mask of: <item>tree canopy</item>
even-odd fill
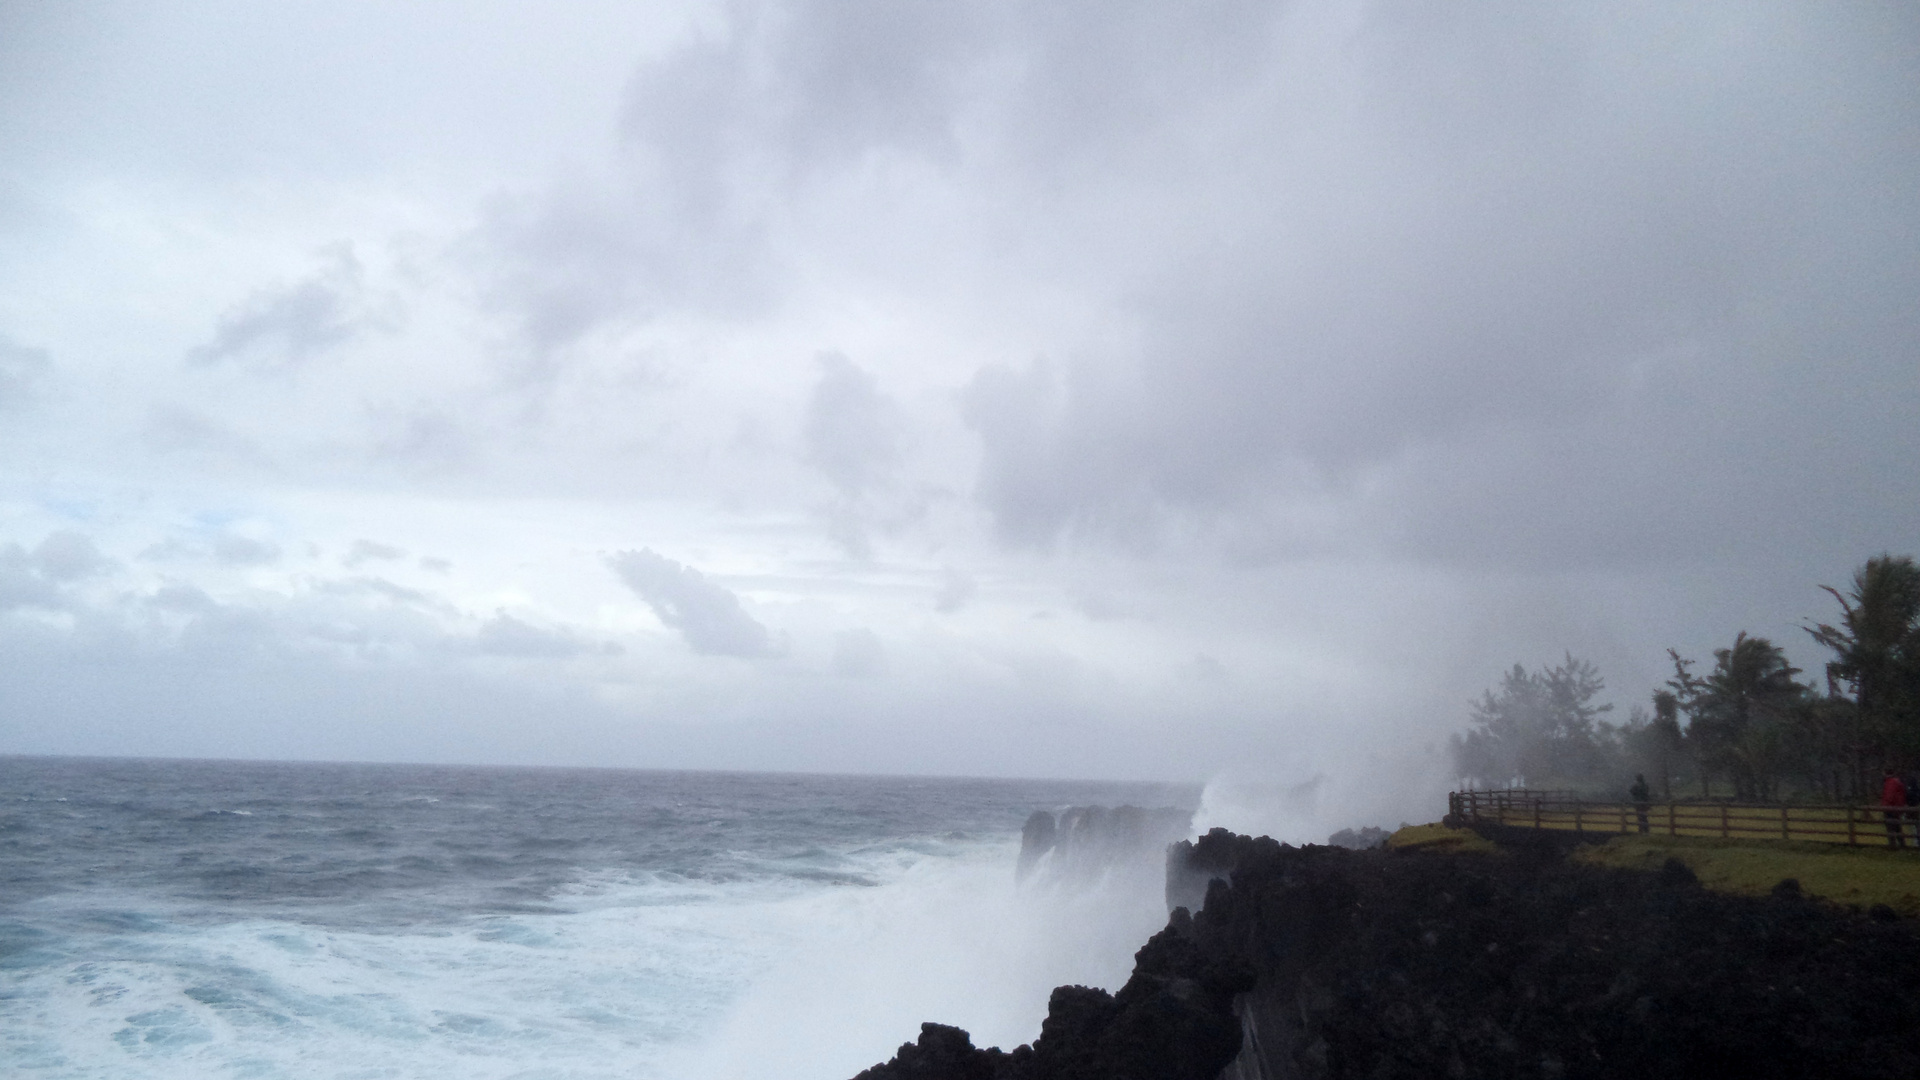
[[[1838,625],[1821,623],[1806,628],[1810,635],[1835,654],[1826,668],[1831,692],[1843,683],[1850,689],[1857,714],[1857,739],[1868,753],[1911,760],[1920,755],[1920,570],[1911,557],[1884,554],[1870,559],[1854,574],[1852,591],[1845,596],[1831,586],[1822,586],[1840,605],[1842,612]]]
[[[1804,627],[1814,640],[1832,651],[1824,691],[1801,682],[1782,648],[1769,639],[1738,632],[1730,646],[1713,650],[1713,666],[1702,676],[1694,661],[1669,648],[1673,676],[1651,696],[1651,712],[1636,705],[1624,724],[1610,724],[1601,717],[1613,707],[1597,700],[1605,685],[1595,666],[1566,653],[1561,664],[1532,671],[1517,664],[1470,706],[1471,725],[1450,741],[1456,775],[1469,783],[1623,791],[1630,777],[1643,772],[1669,798],[1675,783],[1698,782],[1700,795],[1728,794],[1747,801],[1809,796],[1829,800],[1866,798],[1876,787],[1882,765],[1910,771],[1920,765],[1920,569],[1910,557],[1884,554],[1869,559],[1854,573],[1850,592],[1821,586],[1841,607],[1839,620]]]
[[[1605,748],[1613,733],[1598,717],[1614,706],[1594,703],[1605,684],[1594,666],[1567,654],[1561,664],[1532,672],[1517,663],[1503,678],[1497,691],[1490,689],[1471,705],[1474,724],[1463,736],[1455,736],[1451,745],[1459,775],[1490,784],[1519,783],[1538,787],[1594,779],[1602,773],[1606,758]]]

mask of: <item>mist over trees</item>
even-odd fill
[[[1849,592],[1822,585],[1842,609],[1838,621],[1803,628],[1834,655],[1825,668],[1824,686],[1806,682],[1774,641],[1740,632],[1728,647],[1715,649],[1709,669],[1669,649],[1673,674],[1646,706],[1635,705],[1621,724],[1603,718],[1613,705],[1598,702],[1605,683],[1595,667],[1568,654],[1559,665],[1531,671],[1517,664],[1470,706],[1471,727],[1449,741],[1457,777],[1477,787],[1523,786],[1618,794],[1639,773],[1661,797],[1727,797],[1758,802],[1788,799],[1859,800],[1875,794],[1883,765],[1908,771],[1920,764],[1920,569],[1911,557],[1882,554],[1857,569]]]
[[[1462,736],[1454,736],[1452,748],[1459,773],[1489,781],[1551,776],[1568,782],[1598,778],[1606,772],[1616,736],[1614,729],[1598,718],[1613,705],[1593,703],[1604,684],[1595,667],[1568,654],[1561,665],[1532,672],[1518,664],[1505,674],[1497,691],[1490,689],[1471,706],[1474,726]]]

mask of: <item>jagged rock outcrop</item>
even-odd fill
[[[1124,805],[1116,807],[1086,806],[1068,808],[1057,816],[1045,810],[1035,811],[1024,825],[1016,875],[1022,881],[1042,867],[1055,880],[1091,880],[1109,869],[1143,857],[1157,859],[1168,844],[1190,835],[1192,812],[1173,808],[1146,808]]]
[[[1137,956],[1134,975],[1117,995],[1070,987],[1056,991],[1039,1040],[1009,1053],[974,1048],[954,1029],[936,1029],[861,1080],[1046,1080],[1167,1077],[1238,1080],[1356,1077],[1481,1077],[1644,1078],[1717,1076],[1878,1078],[1920,1076],[1920,932],[1886,912],[1862,915],[1814,903],[1785,883],[1768,899],[1706,892],[1678,862],[1653,875],[1568,863],[1563,844],[1524,842],[1507,856],[1297,847],[1217,831],[1169,852],[1168,897],[1203,896],[1204,906],[1189,918],[1184,904]]]
[[[1183,908],[1136,955],[1135,972],[1117,994],[1079,985],[1055,988],[1038,1040],[1009,1052],[974,1048],[964,1030],[924,1023],[919,1041],[901,1047],[895,1059],[862,1072],[855,1080],[1213,1080],[1240,1049],[1241,1029],[1234,1012],[1234,998],[1255,986],[1252,968],[1197,944],[1193,921]]]
[[[1016,866],[1016,880],[1023,880],[1031,873],[1035,864],[1055,848],[1058,834],[1056,819],[1053,814],[1044,810],[1036,810],[1029,817],[1022,828],[1022,843]]]
[[[1510,857],[1286,848],[1270,840],[1214,835],[1194,845],[1209,866],[1232,862],[1231,882],[1211,885],[1196,937],[1201,946],[1245,958],[1260,971],[1257,986],[1236,1003],[1246,1034],[1243,1050],[1223,1076],[1232,1080],[1307,1077],[1907,1077],[1920,1075],[1920,999],[1911,990],[1920,966],[1920,938],[1912,927],[1817,905],[1785,887],[1766,900],[1709,893],[1677,862],[1658,875],[1608,870],[1565,862],[1565,845],[1535,842],[1531,833]]]
[[[1356,829],[1350,828],[1337,831],[1328,838],[1327,845],[1352,849],[1363,850],[1384,846],[1390,834],[1387,829],[1369,826]]]

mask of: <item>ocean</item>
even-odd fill
[[[1146,850],[1092,875],[1014,878],[1021,826],[1031,811],[1086,804],[1195,807],[1198,787],[1103,783],[565,769],[0,757],[0,1076],[28,1078],[338,1078],[839,1080],[888,1057],[928,1019],[966,1026],[979,1044],[1011,1046],[1036,1037],[1050,988],[1067,982],[1118,988],[1139,945],[1165,922],[1159,853]]]

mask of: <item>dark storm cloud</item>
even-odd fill
[[[1356,533],[1412,556],[1511,562],[1671,558],[1674,534],[1732,551],[1777,543],[1754,513],[1869,517],[1881,531],[1913,525],[1915,428],[1898,418],[1919,413],[1920,251],[1910,241],[1920,223],[1920,125],[1894,102],[1920,100],[1914,17],[1896,8],[1853,8],[1839,18],[1792,8],[1611,9],[1381,6],[1316,57],[1342,85],[1317,96],[1283,80],[1235,94],[1231,111],[1201,110],[1191,118],[1226,125],[1184,165],[1157,167],[1146,182],[1189,181],[1176,203],[1155,206],[1153,190],[1134,191],[1142,239],[1163,257],[1131,280],[1138,354],[981,371],[966,393],[966,416],[985,444],[979,492],[1009,540],[1033,543],[1072,529],[1137,540],[1165,524],[1165,513],[1224,517],[1254,554],[1287,531],[1268,520],[1292,504],[1332,499],[1344,509],[1318,547],[1348,548]],[[1190,241],[1165,235],[1169,220],[1188,227]]]
[[[734,593],[703,575],[698,570],[663,557],[649,549],[616,553],[607,561],[624,583],[646,602],[663,624],[680,632],[694,652],[752,659],[775,656],[778,651],[767,628],[749,616]]]
[[[671,309],[760,314],[791,287],[796,256],[901,287],[968,282],[991,308],[1039,287],[1097,299],[1116,331],[1105,341],[1050,340],[982,367],[964,390],[962,412],[984,450],[975,490],[1007,542],[1042,546],[1065,534],[1148,551],[1167,537],[1215,534],[1247,560],[1367,548],[1413,560],[1531,565],[1562,560],[1667,564],[1707,545],[1747,554],[1780,547],[1744,508],[1766,500],[1804,517],[1847,516],[1863,538],[1913,526],[1915,433],[1920,279],[1920,123],[1920,22],[1909,8],[1532,4],[1315,6],[1098,4],[924,6],[737,4],[724,27],[637,72],[625,106],[629,191],[557,197],[513,235],[509,292],[545,340],[570,341],[598,325]],[[840,437],[866,389],[855,369],[829,371],[809,402],[806,456],[846,492],[869,482],[880,443]]]
[[[397,315],[391,301],[379,298],[367,287],[364,268],[349,245],[342,243],[325,251],[321,270],[289,286],[260,292],[222,316],[212,339],[188,352],[189,363],[204,366],[241,358],[261,368],[297,364],[345,344],[373,330],[390,327]]]

